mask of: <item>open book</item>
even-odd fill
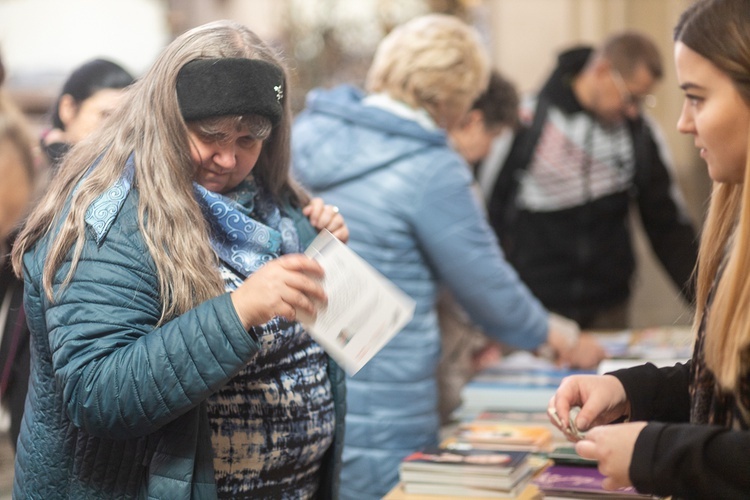
[[[358,371],[397,333],[412,319],[415,307],[415,301],[399,289],[327,230],[323,230],[305,251],[305,255],[319,262],[325,273],[322,285],[328,297],[328,306],[319,309],[315,321],[301,313],[298,318],[315,340],[352,376]]]

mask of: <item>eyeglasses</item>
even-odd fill
[[[611,70],[611,75],[621,97],[626,106],[641,109],[642,107],[653,108],[656,106],[657,100],[655,96],[651,94],[643,95],[634,95],[628,88],[620,72],[616,68],[612,67]]]

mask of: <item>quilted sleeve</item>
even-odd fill
[[[546,340],[548,315],[541,304],[521,281],[515,271],[505,259],[494,232],[489,225],[480,204],[479,195],[472,190],[469,169],[453,156],[445,155],[448,160],[432,162],[430,171],[425,173],[421,193],[414,201],[414,224],[420,243],[435,270],[473,320],[482,327],[487,334],[500,341],[522,349],[535,349]]]
[[[212,299],[160,326],[155,326],[161,313],[155,269],[133,224],[113,229],[101,245],[89,239],[71,282],[62,289],[61,284],[69,269],[68,262],[58,271],[54,285],[56,299],[53,304],[43,300],[41,313],[45,321],[55,380],[62,393],[66,412],[73,422],[90,434],[115,439],[123,439],[149,434],[197,405],[239,371],[259,347],[244,329],[227,294]]]

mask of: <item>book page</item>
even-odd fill
[[[327,230],[323,230],[305,251],[305,255],[319,262],[325,273],[322,285],[328,297],[328,305],[318,309],[315,321],[300,312],[298,318],[315,340],[352,376],[358,371],[397,333],[412,319],[415,307],[415,301],[399,289]]]

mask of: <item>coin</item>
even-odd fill
[[[562,422],[557,414],[555,407],[551,407],[547,409],[547,412],[550,417],[559,428],[562,428]]]
[[[585,438],[585,432],[579,430],[576,426],[575,421],[581,409],[580,407],[572,407],[569,413],[569,433],[577,439],[581,440]]]

